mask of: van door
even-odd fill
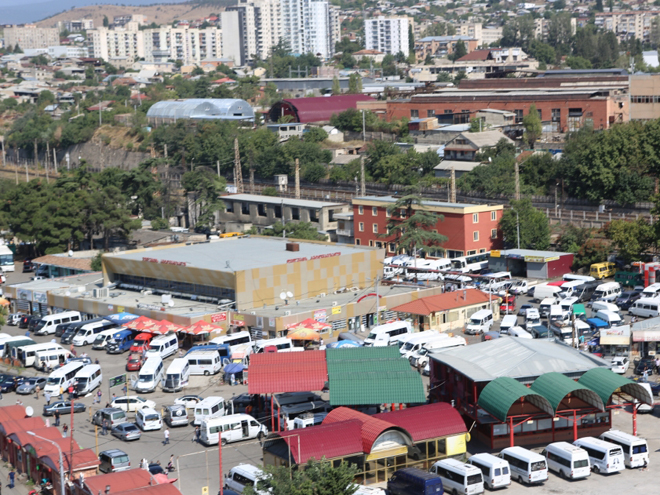
[[[242,420],[241,422],[242,438],[245,439],[250,438],[250,433],[249,422],[246,420]]]

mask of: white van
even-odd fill
[[[184,357],[182,358],[177,358],[172,361],[167,369],[163,386],[163,391],[174,392],[181,390],[188,385],[190,373],[189,357]]]
[[[660,294],[660,283],[654,283],[644,288],[642,292],[641,297],[646,297],[651,298],[658,297]]]
[[[54,351],[63,349],[61,345],[56,343],[49,342],[47,343],[33,344],[20,347],[16,347],[12,348],[12,358],[16,359],[22,363],[24,367],[29,367],[35,364],[36,353],[40,351]]]
[[[402,357],[409,359],[412,355],[426,344],[440,337],[440,332],[433,330],[429,330],[413,334],[413,336],[407,339],[401,346],[399,350]]]
[[[221,417],[217,417],[205,419],[201,422],[200,431],[201,433],[200,438],[203,443],[208,446],[218,444],[220,437],[222,446],[232,442],[257,438],[261,441],[264,437],[268,435],[268,429],[263,425],[258,422],[251,416],[247,414],[235,414]]]
[[[203,420],[207,420],[212,418],[224,416],[226,411],[225,401],[222,397],[212,396],[204,399],[195,406],[194,413],[194,418],[193,425],[200,425]]]
[[[160,414],[155,409],[148,407],[136,410],[136,423],[139,428],[143,431],[149,431],[160,430],[162,427],[162,418]]]
[[[565,299],[573,296],[576,290],[576,288],[581,286],[585,282],[581,281],[569,281],[559,286],[561,287],[561,291],[559,294],[560,297]]]
[[[154,356],[159,356],[162,360],[177,352],[178,348],[178,340],[176,334],[172,333],[166,335],[160,336],[153,339],[149,344],[149,348],[147,351],[147,358]]]
[[[608,282],[597,286],[593,295],[592,298],[595,302],[597,300],[608,301],[614,301],[620,296],[621,292],[621,288],[619,283],[615,282]]]
[[[521,484],[525,483],[529,484],[545,482],[548,478],[548,471],[546,457],[521,447],[516,446],[502,449],[500,457],[508,462],[510,467],[512,480],[516,480]]]
[[[643,297],[634,302],[634,303],[629,309],[629,314],[645,318],[656,317],[660,316],[660,310],[659,312],[660,303],[660,299],[656,298]]]
[[[412,366],[420,368],[425,368],[429,361],[429,353],[439,351],[443,349],[464,346],[468,344],[465,338],[461,336],[451,336],[445,333],[441,334],[442,338],[437,338],[427,343],[409,358],[409,361]]]
[[[216,344],[226,344],[230,346],[230,350],[233,352],[235,347],[245,343],[251,344],[252,340],[250,332],[246,331],[241,331],[236,333],[215,338],[211,340],[211,343]]]
[[[105,330],[98,334],[96,336],[92,344],[92,349],[97,350],[101,350],[105,349],[108,341],[111,340],[113,334],[115,334],[119,329],[116,327],[111,329]]]
[[[77,389],[76,394],[79,396],[83,396],[91,392],[98,387],[101,386],[102,380],[102,373],[100,365],[91,364],[84,367],[77,372],[75,376],[75,380],[77,383]]]
[[[59,396],[61,389],[67,390],[69,386],[73,384],[75,380],[75,377],[79,370],[85,366],[83,362],[79,361],[73,361],[54,371],[49,375],[44,389],[44,393],[48,393],[54,396]]]
[[[546,457],[548,468],[557,473],[564,479],[579,479],[588,477],[591,473],[591,468],[588,453],[584,450],[567,442],[560,441],[549,444],[541,453]]]
[[[484,485],[483,476],[481,470],[475,466],[461,462],[455,459],[445,459],[435,463],[431,468],[430,472],[440,477],[445,492],[455,494],[459,493],[469,495],[476,495],[484,492]]]
[[[35,335],[42,335],[55,334],[56,328],[59,324],[81,321],[81,314],[77,311],[67,311],[59,313],[43,316],[37,324],[34,330]]]
[[[222,363],[218,351],[211,351],[197,350],[199,351],[194,351],[186,355],[184,359],[188,359],[189,369],[189,375],[209,375],[218,373],[222,368]]]
[[[507,315],[502,318],[499,331],[500,335],[508,335],[510,329],[517,325],[517,315]]]
[[[649,459],[648,446],[646,440],[642,438],[628,434],[618,430],[610,430],[598,436],[600,439],[617,445],[621,446],[623,451],[625,465],[630,468],[645,467],[649,464]]]
[[[257,490],[257,482],[267,475],[263,471],[255,466],[248,464],[240,464],[237,466],[233,467],[225,477],[225,489],[232,490],[240,494],[242,494],[246,486],[251,486],[258,495],[264,495],[265,492]]]
[[[559,302],[563,312],[568,315],[569,318],[572,313],[572,311],[573,305],[579,302],[579,299],[576,297],[567,297],[563,301]]]
[[[412,327],[410,323],[406,321],[397,321],[391,323],[375,326],[364,341],[364,347],[375,346],[379,346],[396,345],[403,336],[413,333]]]
[[[537,325],[541,324],[540,315],[539,311],[535,308],[528,308],[525,314],[525,329],[529,331],[532,328]]]
[[[581,448],[587,452],[593,470],[598,473],[608,474],[625,470],[625,464],[623,450],[619,445],[592,437],[583,437],[573,442],[573,444]]]
[[[548,316],[550,322],[562,323],[566,320],[568,316],[563,310],[561,304],[553,304],[550,308],[550,312]]]
[[[549,317],[551,311],[551,307],[559,301],[555,297],[551,297],[549,298],[544,298],[541,302],[539,308],[539,313],[542,318]]]
[[[494,322],[493,317],[493,312],[490,310],[480,310],[474,313],[473,313],[468,324],[466,326],[466,333],[474,335],[482,334],[490,330]]]
[[[595,278],[590,276],[580,275],[569,273],[563,275],[562,279],[566,281],[580,281],[584,283],[585,282],[594,282]]]
[[[511,477],[509,465],[507,461],[493,455],[486,453],[481,453],[471,456],[467,462],[480,469],[482,473],[484,481],[484,485],[491,490],[509,486],[511,483]]]
[[[594,301],[591,306],[591,311],[593,316],[597,311],[605,310],[613,312],[621,316],[621,312],[618,306],[612,302],[600,301]]]
[[[307,428],[313,426],[317,426],[321,424],[327,415],[327,413],[306,413],[295,418],[293,422],[293,429],[302,429]]]
[[[52,350],[36,351],[34,359],[34,367],[43,371],[51,371],[65,362],[70,356],[70,351],[62,348]]]
[[[108,330],[115,329],[118,327],[117,323],[107,320],[102,320],[86,324],[80,327],[72,340],[72,344],[75,346],[81,346],[93,344],[97,336],[103,332]]]
[[[539,302],[545,299],[551,298],[557,300],[559,299],[559,295],[561,292],[561,287],[557,286],[552,286],[546,284],[542,285],[537,285],[534,289],[533,300]]]
[[[162,359],[159,356],[154,355],[148,357],[139,372],[137,379],[134,383],[134,389],[138,392],[146,393],[155,391],[158,385],[162,383],[164,379],[164,367]]]
[[[283,405],[279,408],[279,421],[281,430],[290,430],[295,429],[294,422],[297,417],[309,414],[327,415],[332,409],[328,401],[312,401],[293,404]]]
[[[284,337],[269,339],[263,339],[255,341],[253,345],[253,353],[263,353],[266,347],[273,347],[277,349],[277,352],[289,352],[294,350],[293,342],[291,339]],[[299,350],[304,350],[304,348],[300,347]]]
[[[527,331],[521,327],[519,326],[513,326],[509,331],[509,336],[514,337],[528,339],[533,339],[533,336]]]
[[[622,325],[624,322],[620,315],[611,311],[605,310],[601,310],[595,313],[595,317],[600,319],[606,322],[610,327],[614,327]]]

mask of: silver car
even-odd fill
[[[37,385],[42,391],[46,384],[47,378],[43,377],[31,377],[24,380],[16,389],[16,393],[26,395],[31,394],[35,392]]]
[[[164,410],[164,420],[170,427],[177,426],[185,426],[189,424],[188,414],[187,410],[185,406],[181,404],[174,404],[176,405],[166,406]]]
[[[133,423],[126,423],[122,423],[111,428],[111,434],[116,437],[125,441],[135,440],[139,440],[141,437],[141,432],[137,426]]]

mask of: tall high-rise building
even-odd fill
[[[282,37],[288,42],[291,52],[300,54],[311,53],[324,59],[330,57],[334,52],[334,44],[332,40],[331,16],[335,16],[331,12],[329,2],[325,0],[281,0],[282,24]]]
[[[222,44],[222,57],[233,60],[235,66],[243,65],[243,45],[240,41],[242,36],[242,30],[240,20],[241,12],[226,10],[220,13],[220,21]]]
[[[381,16],[379,17],[365,20],[365,47],[369,50],[377,50],[384,53],[395,55],[401,51],[407,57],[409,53],[409,19],[405,17],[389,18]]]
[[[20,27],[14,26],[4,28],[4,34],[5,46],[14,48],[17,44],[23,50],[29,49],[46,48],[50,46],[60,45],[58,28],[39,28],[32,24],[26,24]]]
[[[114,65],[121,67],[129,66],[136,60],[145,56],[144,31],[140,31],[137,22],[128,22],[123,28],[111,30],[105,27],[99,27],[95,29],[87,31],[88,48],[90,57],[99,58]]]
[[[209,27],[204,29],[192,28],[185,26],[180,27],[162,26],[157,28],[143,30],[144,36],[144,57],[147,62],[161,62],[171,60],[179,60],[185,65],[199,65],[202,60],[219,58],[223,56],[222,51],[222,41],[221,30],[216,27]]]
[[[278,43],[281,35],[280,5],[279,0],[239,0],[239,4],[227,8],[226,11],[238,12],[239,16],[238,21],[240,30],[241,59],[240,64],[245,64],[254,60],[255,55],[262,59],[266,59],[270,54],[271,48]]]
[[[341,21],[339,16],[340,8],[334,5],[329,5],[329,34],[330,40],[331,54],[334,54],[335,50],[336,43],[341,41]]]

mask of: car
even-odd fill
[[[646,369],[648,375],[652,375],[654,371],[655,367],[655,361],[653,357],[648,356],[639,360],[636,364],[634,371],[634,375],[643,375]]]
[[[621,294],[616,300],[615,302],[618,307],[623,310],[629,310],[634,302],[641,298],[641,292],[633,291],[626,291]]]
[[[149,472],[152,476],[158,474],[163,474],[167,475],[167,473],[163,467],[159,464],[155,463],[151,463],[150,465],[149,463],[148,470]]]
[[[33,319],[32,315],[23,315],[20,320],[17,326],[21,329],[26,329],[29,327],[30,321]]]
[[[125,422],[112,427],[111,432],[112,435],[122,440],[126,441],[139,440],[141,436],[141,432],[137,426],[133,423]]]
[[[140,353],[131,353],[128,357],[126,367],[126,371],[139,371],[144,363],[146,358]]]
[[[87,356],[84,356],[82,357],[71,358],[67,361],[70,362],[81,362],[85,365],[93,364],[91,358]]]
[[[23,273],[32,272],[35,270],[35,266],[31,259],[25,259],[23,263]]]
[[[174,400],[174,404],[178,404],[183,405],[188,409],[193,409],[197,404],[203,400],[203,398],[197,395],[185,395]]]
[[[518,316],[520,316],[525,317],[528,309],[530,309],[534,307],[530,304],[522,304],[520,308],[519,307]]]
[[[616,356],[612,358],[612,369],[611,367],[612,372],[619,374],[625,374],[629,367],[630,363],[628,358],[624,356]]]
[[[28,325],[28,328],[29,332],[35,332],[40,321],[43,315],[35,314],[30,321]]]
[[[534,339],[547,339],[550,337],[550,333],[548,327],[542,324],[538,324],[531,327],[529,331],[532,335]]]
[[[53,416],[56,410],[61,414],[71,414],[71,401],[57,401],[52,403],[49,405],[44,405],[43,410],[43,416]],[[75,413],[83,412],[86,410],[86,406],[80,402],[74,402],[73,408]]]
[[[13,313],[8,315],[7,320],[7,324],[11,326],[16,326],[19,324],[22,317],[25,316],[23,313]]]
[[[78,329],[78,327],[75,327],[71,328],[67,328],[61,336],[60,343],[64,345],[67,344],[71,344],[74,337]]]
[[[37,385],[42,391],[47,381],[47,377],[31,377],[24,380],[16,389],[16,393],[25,395],[30,394],[35,392]]]
[[[25,378],[9,375],[3,375],[2,381],[0,381],[0,390],[4,393],[14,391]]]
[[[138,396],[122,396],[114,399],[111,404],[111,407],[120,409],[127,412],[133,412],[146,407],[155,408],[157,404],[151,400],[147,400]]]

